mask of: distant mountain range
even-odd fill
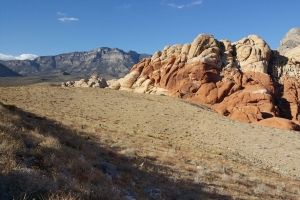
[[[106,75],[117,78],[125,76],[130,70],[133,65],[139,62],[144,58],[152,57],[148,54],[140,54],[134,51],[130,51],[126,52],[117,48],[102,47],[88,52],[76,52],[61,54],[53,56],[42,56],[37,58],[33,60],[18,60],[0,61],[0,63],[11,70],[17,74],[26,76],[31,75],[42,75],[65,74],[81,74],[90,75],[95,74],[102,75]],[[4,68],[3,66],[0,70],[0,76],[9,76],[10,73],[2,71]]]

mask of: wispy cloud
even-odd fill
[[[58,18],[58,20],[63,22],[72,21],[77,21],[80,19],[72,17],[67,17],[66,18],[67,14],[62,12],[57,12],[57,15],[61,16],[65,16],[63,17]]]
[[[171,4],[166,4],[171,7],[180,9],[184,7],[184,5],[176,5],[173,3],[169,3]]]
[[[66,14],[67,13],[57,12],[58,15],[65,16]]]
[[[193,2],[187,5],[187,7],[193,6],[197,5],[202,4],[202,0],[198,0],[198,1]]]
[[[188,4],[178,5],[177,5],[173,3],[165,4],[168,6],[175,8],[180,9],[188,7],[190,7],[198,5],[202,3],[202,0],[197,0],[199,1],[195,1],[193,2]]]
[[[127,9],[131,7],[131,4],[125,4],[124,3],[123,8]]]
[[[120,9],[130,9],[132,6],[132,4],[122,4],[124,5],[119,5],[115,8]]]
[[[59,18],[57,19],[63,22],[70,21],[77,21],[80,19],[71,17],[70,18],[66,17],[62,17],[64,18]]]
[[[0,60],[32,60],[38,57],[37,55],[33,54],[22,54],[18,56],[7,55],[3,54],[0,53]]]

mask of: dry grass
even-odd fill
[[[121,199],[131,193],[137,196],[141,199],[156,198],[154,194],[149,196],[144,190],[147,186],[154,186],[167,193],[159,193],[159,198],[163,196],[167,198],[189,190],[193,191],[182,195],[189,197],[211,197],[210,193],[196,191],[197,187],[201,187],[201,185],[190,185],[184,181],[178,181],[175,186],[174,180],[168,180],[176,176],[172,169],[162,165],[150,164],[152,157],[138,156],[137,153],[141,154],[141,149],[137,146],[133,145],[129,148],[117,148],[121,152],[115,151],[116,141],[116,137],[119,133],[102,129],[98,130],[97,135],[93,135],[93,139],[87,133],[74,131],[67,127],[58,124],[58,123],[22,110],[13,106],[9,106],[1,105],[0,122],[1,143],[0,148],[1,155],[0,159],[1,163],[0,168],[0,199],[104,199]],[[98,142],[97,137],[100,138],[104,136],[104,142]],[[141,162],[146,164],[140,167]],[[217,197],[221,196],[213,194]]]
[[[183,107],[178,107],[178,114],[164,107],[164,103],[170,99],[120,92],[116,93],[103,90],[64,89],[52,87],[42,88],[23,88],[15,88],[3,89],[1,95],[4,91],[6,96],[1,99],[2,103],[0,111],[0,199],[125,199],[126,195],[138,199],[292,199],[298,199],[300,188],[300,183],[297,176],[275,172],[257,160],[249,158],[229,149],[209,143],[200,136],[205,135],[204,128],[196,133],[190,128],[174,126],[175,119],[197,127],[192,119],[187,119],[181,114]],[[130,116],[123,120],[125,114],[133,109],[138,110],[141,114],[144,110],[148,117]],[[146,104],[128,105],[120,104],[127,99],[131,100],[130,94],[139,101],[149,102]],[[151,110],[151,102],[161,108],[159,112]],[[101,106],[90,99],[100,94],[101,99],[96,100]],[[216,138],[223,133],[213,133],[215,128],[211,127],[211,132]],[[201,107],[195,107],[198,114],[204,111]],[[49,98],[45,101],[40,95],[45,95]],[[10,91],[19,92],[16,97]],[[159,121],[161,115],[166,122]],[[192,105],[186,104],[186,110]]]
[[[1,106],[0,120],[0,129],[1,139],[0,150],[1,154],[0,161],[0,193],[1,199],[21,198],[28,199],[44,199],[58,199],[97,198],[113,198],[118,199],[119,195],[111,191],[110,183],[106,179],[98,165],[106,158],[96,154],[106,154],[106,150],[97,148],[76,133],[62,126],[57,126],[54,122],[23,111],[14,107]],[[82,154],[87,162],[81,161]],[[98,187],[104,188],[99,192]]]

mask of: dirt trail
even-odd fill
[[[230,152],[251,161],[255,165],[291,176],[300,177],[300,132],[282,130],[258,126],[239,122],[220,115],[213,112],[208,108],[199,105],[195,105],[185,101],[165,96],[158,96],[105,89],[85,88],[38,87],[0,87],[0,101],[6,104],[11,104],[27,111],[53,119],[78,129],[84,129],[88,131],[96,132],[98,127],[103,127],[112,130],[134,134],[138,137],[150,138],[159,134],[169,138],[173,142],[175,147],[183,146],[186,148],[195,149],[202,145],[210,146],[211,148],[221,152]]]

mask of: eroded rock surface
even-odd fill
[[[272,72],[271,74],[276,82],[276,87],[277,91],[276,95],[278,103],[278,107],[280,111],[280,117],[292,120],[298,124],[300,120],[300,84],[300,45],[296,45],[298,40],[300,42],[300,28],[295,28],[291,29],[281,42],[281,44],[292,43],[288,41],[294,41],[285,52],[284,55],[280,55],[277,51],[273,52],[272,65],[268,68],[270,68]],[[294,35],[294,37],[291,36]]]
[[[241,40],[232,44],[235,46],[236,52],[236,58],[239,63],[238,64],[242,72],[246,72],[251,71],[256,72],[267,73],[267,70],[270,58],[271,52],[270,48],[266,42],[258,36],[256,35],[251,35],[246,38],[244,38]]]
[[[299,119],[300,85],[298,81],[300,73],[299,69],[300,46],[289,49],[284,55],[280,55],[277,51],[272,51],[269,46],[263,39],[256,35],[251,35],[236,42],[232,43],[228,40],[217,41],[212,35],[206,34],[199,34],[191,44],[178,44],[171,46],[165,46],[163,50],[155,52],[151,59],[148,58],[133,66],[130,72],[123,78],[118,80],[114,80],[110,87],[116,89],[153,94],[165,94],[197,103],[207,105],[213,108],[216,112],[244,122],[254,123],[276,127],[280,124],[287,129],[300,130],[297,124]]]

